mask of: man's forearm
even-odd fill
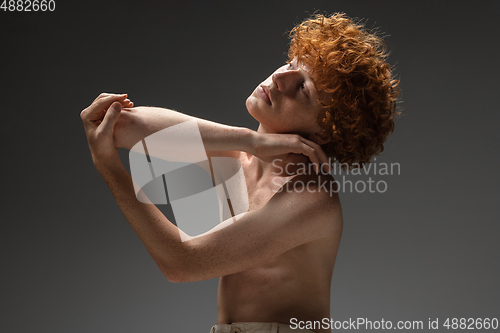
[[[181,260],[178,259],[185,257],[184,253],[185,249],[179,233],[183,232],[167,220],[168,219],[152,204],[144,204],[136,199],[131,176],[127,172],[119,160],[112,161],[105,161],[102,163],[96,163],[96,167],[107,184],[126,219],[143,243],[153,259],[167,279],[171,281],[176,281],[176,276],[180,271],[180,267],[176,267]]]
[[[252,153],[255,145],[256,132],[246,128],[225,125],[186,115],[176,111],[154,107],[137,107],[130,109],[124,109],[119,118],[114,130],[114,139],[117,147],[131,149],[136,143],[150,135],[163,129],[191,120],[196,120],[205,148],[207,152],[224,151],[243,151]]]

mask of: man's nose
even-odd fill
[[[276,84],[278,91],[284,93],[288,93],[293,91],[299,87],[300,74],[298,70],[286,70],[288,71],[278,72],[272,75],[272,81]]]

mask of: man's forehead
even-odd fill
[[[289,62],[297,68],[299,68],[307,72],[311,75],[312,75],[312,67],[307,60],[301,58],[295,57]]]
[[[304,73],[306,75],[310,78],[314,85],[314,90],[312,91],[314,95],[315,96],[310,96],[319,100],[322,100],[328,97],[328,94],[322,91],[318,91],[316,87],[315,81],[315,74],[313,71],[312,66],[306,59],[295,57],[289,62],[296,68],[301,69]]]

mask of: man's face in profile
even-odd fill
[[[249,112],[268,132],[279,133],[291,133],[310,134],[321,130],[318,121],[319,115],[324,111],[318,100],[318,94],[313,81],[309,67],[299,62],[295,57],[290,63],[279,68],[256,88],[246,101],[246,105]]]

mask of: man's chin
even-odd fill
[[[256,97],[252,95],[253,96],[248,97],[246,101],[246,107],[249,114],[256,120],[260,123],[260,119],[261,119],[260,115],[262,112],[262,107],[263,106],[259,105],[260,100]]]

